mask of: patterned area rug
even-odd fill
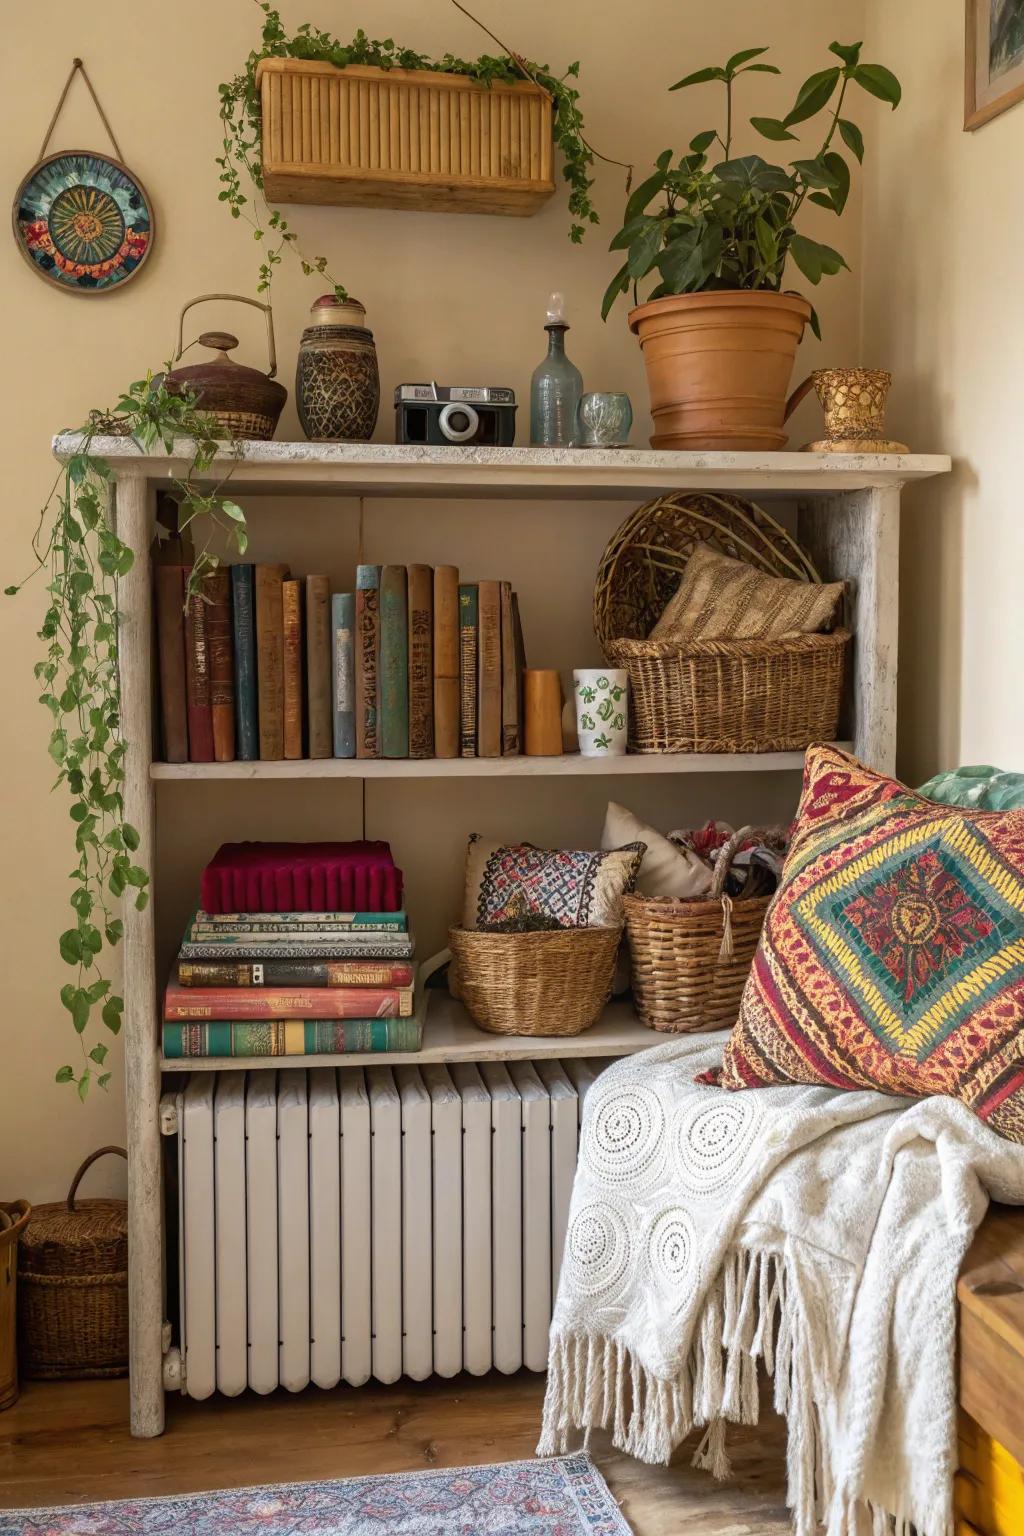
[[[586,1455],[302,1484],[281,1484],[163,1498],[112,1501],[87,1505],[0,1511],[0,1536],[186,1536],[317,1536],[506,1536],[630,1536],[630,1531],[601,1475]]]

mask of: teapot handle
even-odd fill
[[[183,336],[184,318],[189,309],[201,303],[209,301],[229,301],[245,303],[263,311],[266,317],[269,359],[270,366],[268,377],[274,379],[277,370],[276,351],[271,306],[246,296],[224,293],[211,293],[196,297],[185,304],[180,313],[177,347],[173,362],[177,362],[183,354]]]
[[[814,386],[814,373],[806,377],[802,383],[796,387],[790,395],[786,403],[783,420],[787,421],[793,412]]]

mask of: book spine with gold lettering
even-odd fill
[[[212,762],[214,758],[214,747],[210,679],[209,644],[207,625],[207,603],[197,590],[187,600],[185,618],[186,680],[189,757],[192,762]]]
[[[454,758],[460,756],[460,660],[459,637],[459,571],[454,566],[438,566],[433,571],[433,664],[434,686],[434,754],[440,758]]]
[[[257,639],[257,684],[259,727],[259,755],[262,760],[279,760],[284,758],[284,673],[283,584],[288,568],[282,564],[261,564],[256,567],[255,582],[256,635]]]
[[[460,755],[465,758],[477,757],[478,590],[476,584],[460,584],[459,591],[460,698]]]
[[[487,758],[502,755],[502,680],[500,583],[487,579],[478,583],[478,678],[477,701],[477,756]]]
[[[430,566],[416,564],[408,567],[408,627],[409,757],[416,759],[428,759],[434,757],[433,599],[433,572]]]
[[[384,758],[407,758],[409,754],[409,678],[407,573],[404,566],[387,565],[382,568],[380,590],[380,657],[379,664],[381,753]]]
[[[234,654],[230,572],[227,566],[219,566],[204,578],[204,592],[208,599],[206,616],[210,674],[210,690],[214,757],[217,762],[233,761],[236,755]]]
[[[283,742],[285,759],[294,760],[303,758],[303,732],[304,710],[302,583],[298,580],[285,580],[282,585],[283,677]]]
[[[380,639],[380,588],[381,566],[362,564],[357,567],[355,602],[355,713],[356,757],[361,758],[379,758],[381,754],[380,733],[379,661]]]
[[[332,757],[332,664],[331,599],[329,579],[326,575],[307,575],[305,588],[306,604],[306,650],[308,755],[310,759],[323,759]]]
[[[411,986],[397,988],[363,987],[332,988],[328,987],[247,987],[184,987],[172,982],[166,988],[163,1017],[167,1020],[210,1019],[234,1020],[288,1018],[403,1017],[413,1013],[414,990]]]

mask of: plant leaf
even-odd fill
[[[831,247],[798,234],[793,235],[789,248],[794,260],[802,273],[812,284],[817,285],[823,275],[835,275],[839,270],[847,265],[843,257]]]
[[[720,67],[706,67],[687,76],[677,82],[668,89],[673,91],[713,80],[726,80],[725,70]]]
[[[601,309],[602,320],[607,320],[608,315],[615,301],[620,294],[628,290],[627,264],[623,264],[609,285],[603,298]]]
[[[724,68],[727,76],[732,76],[740,65],[745,64],[750,60],[759,57],[768,51],[768,47],[755,47],[737,52],[728,59]]]
[[[653,266],[656,256],[662,244],[663,234],[663,224],[660,218],[652,221],[638,236],[629,249],[627,264],[628,275],[635,280],[646,276]]]
[[[829,50],[843,61],[848,68],[854,66],[858,63],[862,43],[844,44],[834,41],[829,46]]]
[[[831,97],[840,77],[841,70],[836,66],[816,73],[810,76],[801,87],[794,106],[784,119],[784,124],[788,127],[812,117],[825,106]]]
[[[835,151],[829,151],[823,156],[824,164],[835,179],[830,193],[833,208],[837,215],[841,215],[848,199],[850,188],[850,171],[843,157]]]
[[[834,175],[821,159],[813,160],[799,160],[791,162],[793,169],[809,187],[830,188],[835,185]]]
[[[858,126],[848,119],[839,118],[838,129],[845,144],[855,156],[859,162],[863,162],[864,152],[864,142],[862,133]]]
[[[715,129],[710,129],[697,134],[690,142],[689,147],[695,154],[700,155],[704,153],[711,145],[717,137]]]
[[[789,132],[781,120],[769,117],[752,117],[749,123],[763,136],[772,141],[795,140],[797,136]]]
[[[624,227],[644,211],[653,197],[664,188],[666,178],[664,173],[656,172],[634,189],[627,202],[624,214]]]
[[[894,110],[899,104],[902,94],[902,89],[896,76],[884,66],[877,64],[857,64],[851,77],[868,92],[878,98],[890,104]]]
[[[609,250],[628,249],[646,225],[653,220],[657,219],[657,215],[642,214],[628,222],[615,236],[609,246]]]

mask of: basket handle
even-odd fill
[[[1,1203],[0,1207],[10,1219],[13,1224],[8,1228],[0,1231],[0,1248],[16,1241],[28,1222],[31,1214],[32,1207],[27,1201],[20,1199],[7,1203]]]
[[[85,1159],[74,1176],[66,1201],[68,1211],[72,1213],[75,1209],[75,1198],[80,1183],[84,1175],[93,1163],[103,1156],[113,1153],[127,1159],[128,1154],[125,1148],[114,1145],[109,1145],[96,1150]]]
[[[752,826],[746,825],[733,832],[722,848],[715,866],[711,890],[711,899],[721,901],[723,916],[723,935],[719,955],[719,961],[732,960],[734,952],[731,917],[733,900],[725,891],[725,883],[734,858],[741,845],[753,832]]]

